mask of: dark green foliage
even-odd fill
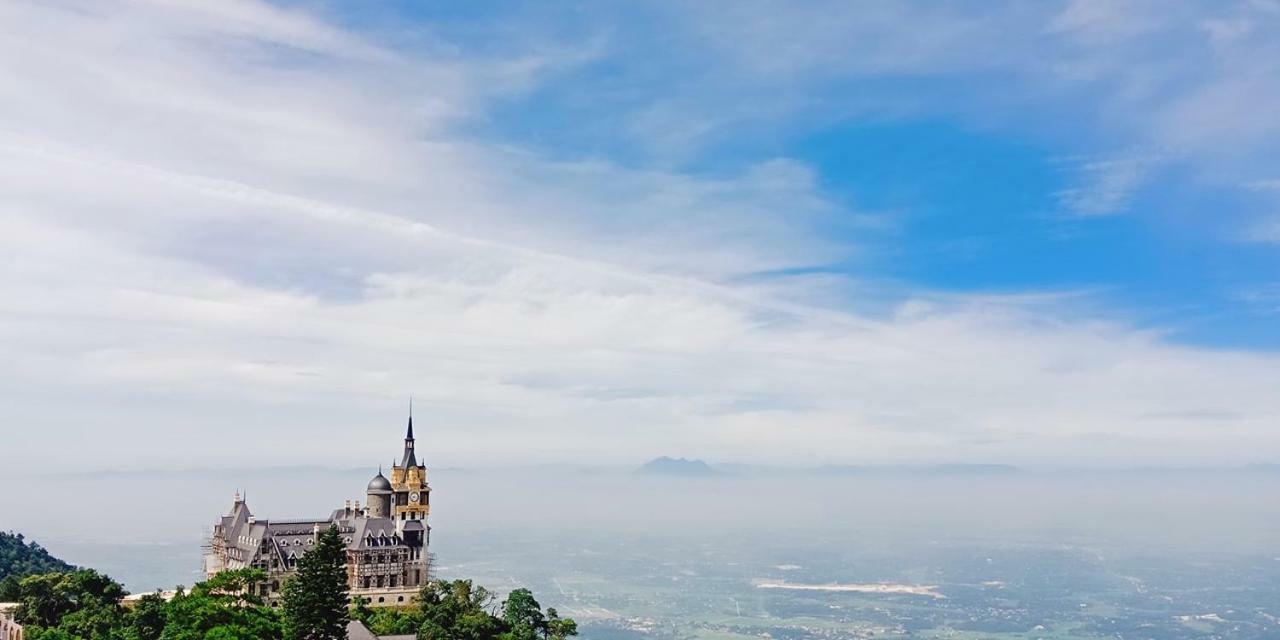
[[[376,635],[387,635],[416,633],[421,640],[559,640],[577,635],[576,623],[571,619],[561,619],[555,609],[548,609],[545,615],[529,589],[516,589],[499,607],[495,596],[485,588],[462,579],[450,581],[433,581],[422,587],[416,606],[397,609],[378,609],[367,611],[367,617],[361,619]]]
[[[54,557],[38,544],[34,542],[28,543],[22,534],[0,532],[0,601],[16,601],[4,596],[13,594],[10,590],[15,586],[18,578],[29,575],[54,572],[72,572],[75,567]]]
[[[368,626],[370,618],[372,617],[373,610],[368,606],[371,602],[369,598],[359,596],[355,596],[352,600],[352,606],[350,612],[350,618],[361,622]]]
[[[28,576],[19,583],[17,619],[28,627],[28,640],[281,640],[280,617],[258,597],[249,593],[246,587],[267,577],[263,571],[254,568],[221,573],[208,581],[197,584],[189,594],[181,591],[169,602],[154,594],[142,597],[131,611],[119,605],[125,593],[121,586],[102,574],[89,570]]]
[[[18,600],[20,596],[20,578],[16,575],[10,575],[0,579],[0,602],[13,602]]]
[[[315,545],[300,560],[297,574],[286,583],[283,592],[284,621],[285,637],[291,640],[345,640],[348,619],[347,576],[345,546],[335,525],[321,534]]]
[[[419,637],[428,640],[480,640],[495,637],[501,630],[501,621],[492,614],[491,607],[497,598],[482,586],[474,585],[470,580],[431,581],[420,590],[418,603],[424,619],[419,631]]]
[[[36,627],[31,631],[26,634],[27,640],[81,640],[81,638],[74,636],[70,633],[59,628],[54,628],[48,629]]]
[[[561,618],[555,608],[548,608],[544,628],[544,637],[553,640],[564,640],[569,637],[578,635],[577,624],[572,618]]]
[[[266,579],[266,573],[259,569],[241,569],[221,572],[205,582],[197,583],[190,593],[178,592],[165,608],[165,626],[159,636],[159,640],[255,640],[279,640],[282,636],[280,616],[258,596],[251,593],[248,587]]]
[[[503,605],[503,620],[508,630],[509,637],[513,640],[536,640],[544,626],[545,617],[539,604],[528,589],[520,588],[512,591]]]
[[[371,610],[369,616],[362,620],[375,635],[402,635],[417,634],[424,620],[421,610],[417,608],[394,609],[390,608],[379,608]]]
[[[228,570],[194,586],[188,593],[181,589],[168,603],[156,593],[141,597],[130,610],[120,605],[125,589],[108,577],[89,569],[59,571],[0,580],[1,599],[20,603],[14,616],[27,627],[27,640],[327,640],[345,640],[348,616],[345,548],[336,528],[329,528],[299,563],[299,573],[284,586],[284,615],[269,606],[251,587],[266,581],[268,575],[260,569]],[[400,608],[370,608],[366,599],[357,598],[349,616],[362,621],[377,635],[414,635],[423,640],[562,640],[578,634],[575,621],[561,618],[553,608],[544,611],[528,589],[515,589],[500,606],[495,595],[483,587],[462,579],[430,582],[421,588],[417,605]],[[40,547],[25,544],[19,536],[8,536],[29,553]]]
[[[119,621],[123,613],[119,603],[125,592],[121,585],[91,569],[83,569],[74,571],[27,576],[20,581],[16,600],[19,604],[14,616],[21,624],[42,627],[67,626],[66,630],[86,638],[99,637],[95,630],[109,627]]]
[[[142,597],[128,614],[127,619],[130,635],[133,640],[159,640],[166,626],[168,605],[159,594],[147,594]]]

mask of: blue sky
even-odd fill
[[[227,434],[182,458],[192,464],[277,461],[291,455],[333,465],[378,452],[364,429],[398,430],[404,397],[416,396],[439,463],[455,465],[569,461],[625,463],[658,455],[796,463],[998,462],[1025,465],[1242,464],[1280,459],[1280,331],[1280,117],[1280,4],[1267,0],[1229,2],[861,3],[832,2],[464,3],[68,2],[7,4],[0,15],[0,231],[3,424],[22,460],[57,452],[66,429],[98,453],[76,454],[96,466],[165,467],[201,433]]]
[[[448,46],[461,55],[515,57],[546,49],[571,59],[538,86],[497,100],[468,130],[487,140],[566,160],[593,158],[632,167],[658,166],[699,175],[722,175],[768,159],[788,158],[812,170],[819,190],[851,214],[823,221],[820,232],[850,247],[848,257],[797,266],[874,280],[890,299],[915,288],[952,292],[1084,291],[1116,313],[1190,343],[1250,349],[1275,349],[1280,343],[1274,324],[1280,263],[1274,243],[1250,238],[1250,226],[1277,216],[1277,198],[1250,185],[1277,173],[1274,145],[1258,144],[1216,168],[1218,149],[1203,151],[1140,135],[1124,120],[1144,113],[1118,114],[1112,99],[1125,83],[1154,85],[1138,102],[1166,108],[1234,75],[1249,77],[1261,98],[1279,82],[1275,68],[1261,59],[1280,24],[1276,7],[1266,3],[1183,3],[1170,12],[1158,3],[1075,2],[1029,7],[998,3],[980,11],[963,5],[906,3],[893,11],[841,3],[747,3],[724,13],[679,3],[524,5],[403,3],[393,9],[329,7],[335,18],[382,39],[402,39],[406,46]],[[726,52],[720,40],[737,32],[756,37],[759,57],[778,56],[777,69],[755,69]],[[844,62],[887,40],[913,63],[873,59],[864,69]],[[950,20],[965,25],[935,52],[910,48]],[[1096,68],[1079,78],[1053,78],[1051,68],[1086,62]],[[986,61],[951,60],[949,53],[970,47],[988,49]],[[648,117],[664,120],[679,137],[672,141],[645,128]],[[832,23],[826,37],[810,38],[814,20]],[[993,45],[975,39],[1008,28]],[[1241,61],[1228,59],[1231,46],[1243,49]]]

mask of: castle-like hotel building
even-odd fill
[[[374,605],[394,605],[409,602],[427,579],[430,566],[428,550],[430,527],[427,523],[430,505],[427,470],[415,456],[412,416],[410,416],[401,461],[392,466],[390,480],[381,471],[368,483],[364,508],[358,501],[349,501],[326,518],[310,520],[269,520],[255,518],[238,492],[230,512],[215,525],[204,555],[204,572],[210,576],[222,570],[256,567],[267,571],[268,581],[255,587],[261,595],[274,602],[280,596],[282,583],[296,571],[297,562],[314,544],[320,533],[335,525],[346,544],[348,584],[351,597],[366,597]]]

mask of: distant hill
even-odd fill
[[[75,570],[75,567],[53,556],[37,543],[26,541],[22,534],[0,532],[0,580],[10,576],[18,577],[33,574]]]
[[[994,464],[941,464],[936,465],[872,466],[838,465],[828,465],[812,469],[812,473],[832,475],[905,474],[910,475],[1008,475],[1022,472],[1018,467]]]
[[[706,476],[717,475],[716,471],[704,461],[695,459],[675,458],[663,456],[650,461],[639,468],[636,472],[649,475],[690,476]]]

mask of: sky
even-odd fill
[[[980,2],[310,3],[74,0],[0,4],[0,456],[9,470],[194,469],[244,465],[366,465],[393,459],[412,395],[420,450],[432,466],[635,464],[660,454],[775,465],[997,463],[1034,467],[1227,466],[1280,462],[1280,59],[1280,3],[1272,0]]]

